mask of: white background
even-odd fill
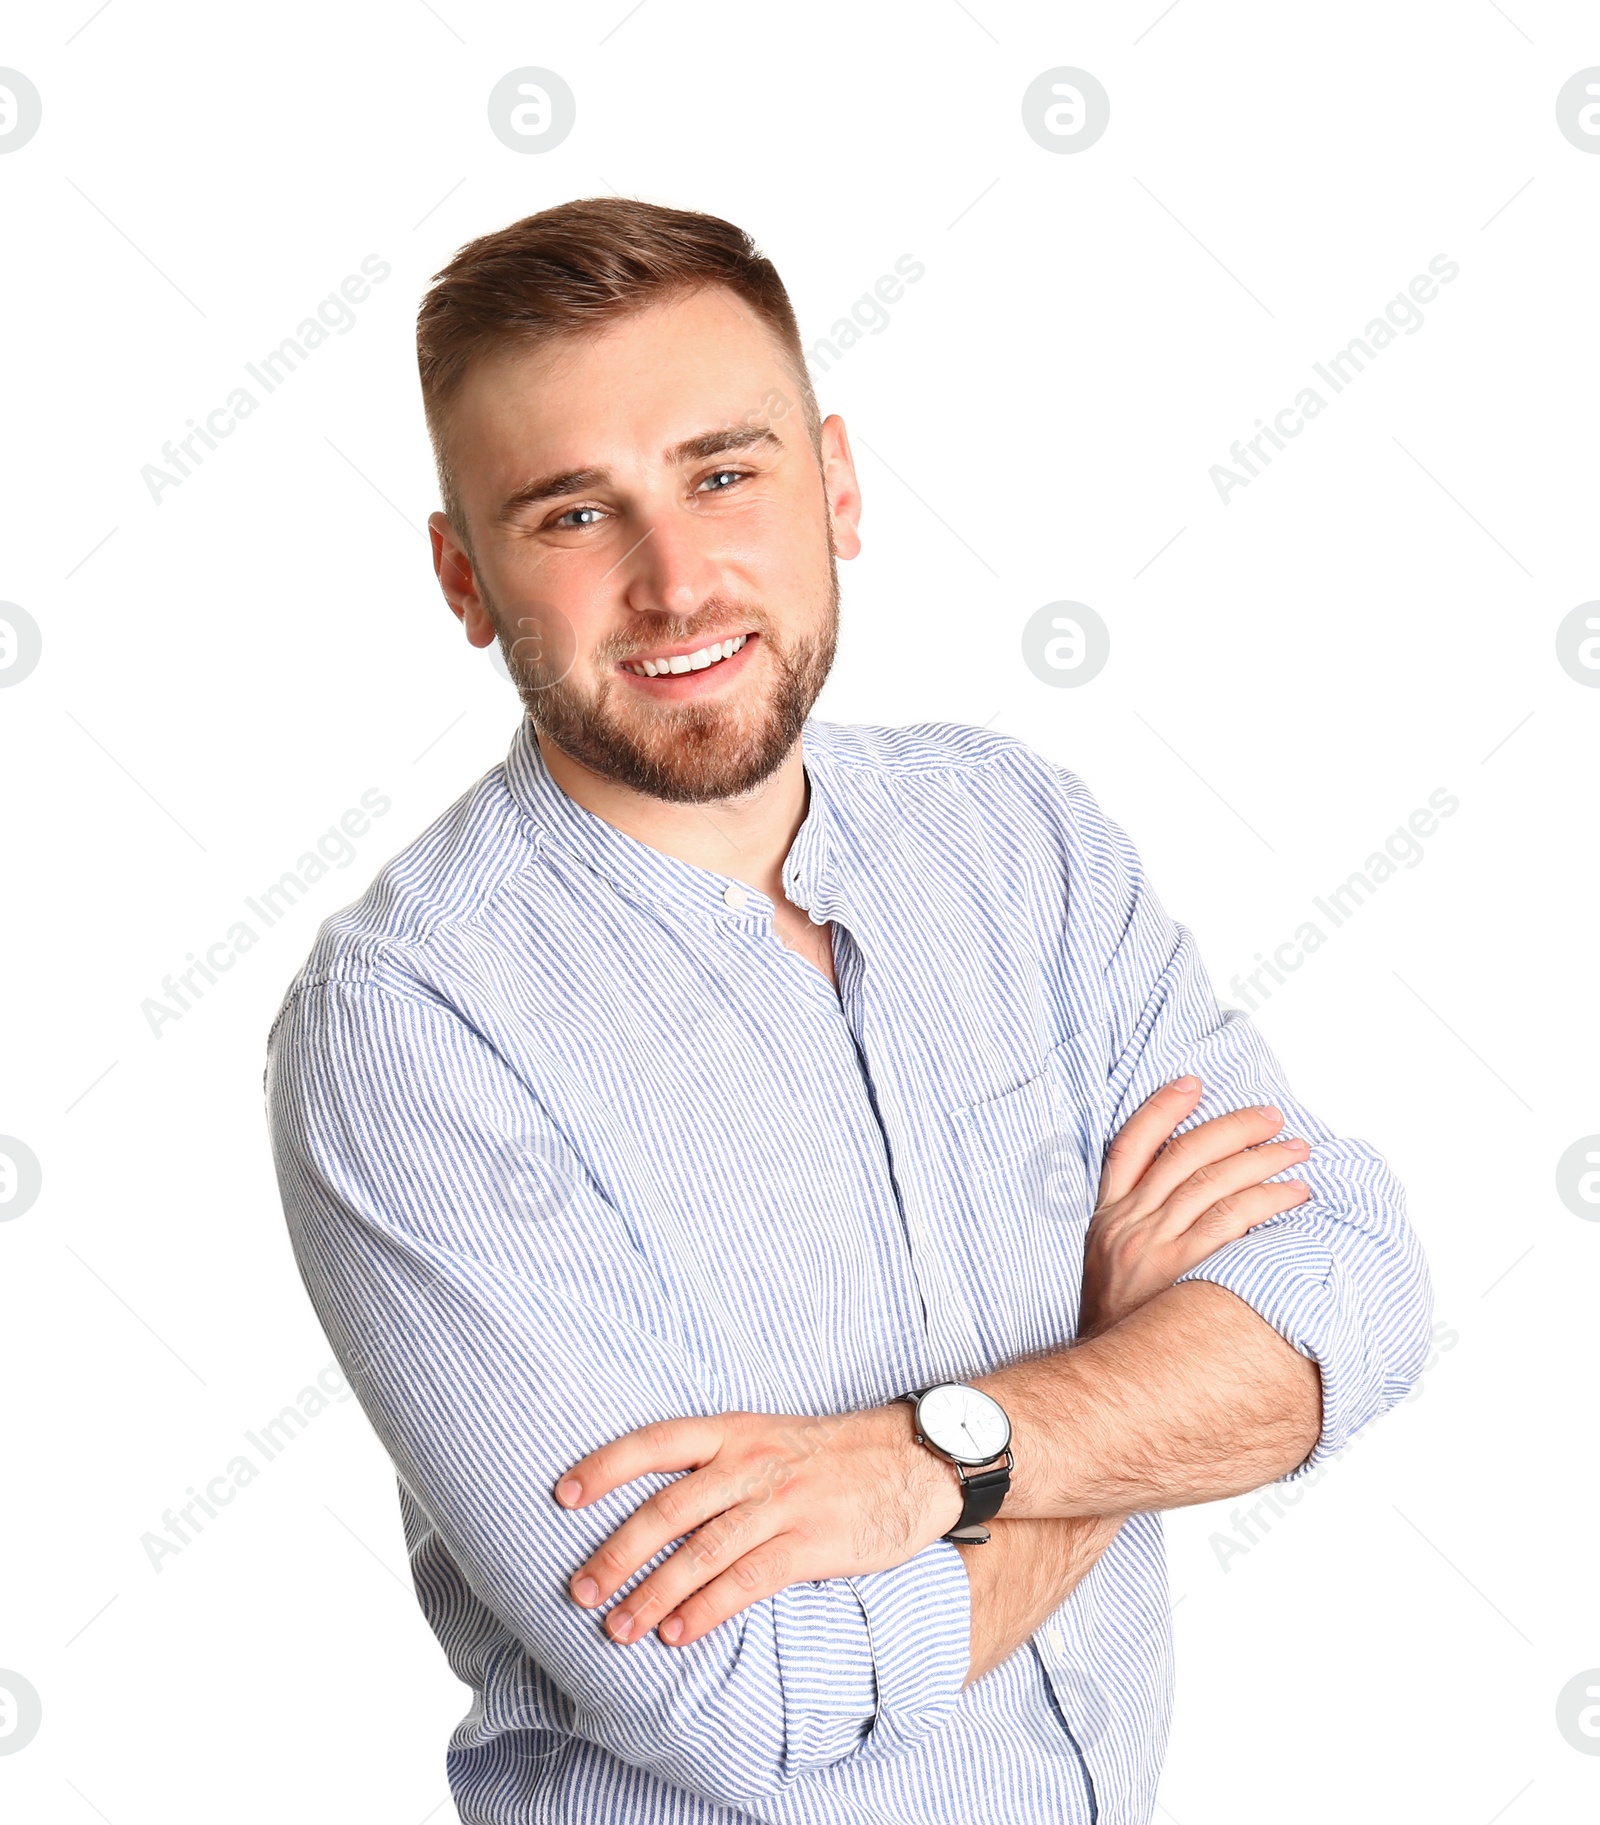
[[[0,1231],[4,1482],[0,1662],[42,1693],[44,1728],[0,1767],[0,1814],[20,1822],[448,1819],[443,1744],[467,1703],[410,1596],[391,1473],[353,1400],[334,1404],[182,1551],[153,1568],[140,1541],[330,1361],[291,1260],[265,1144],[259,1087],[266,1027],[319,922],[506,750],[518,708],[439,600],[421,527],[437,501],[414,374],[413,313],[425,281],[465,239],[565,198],[616,191],[726,215],[754,233],[789,283],[809,343],[908,253],[928,270],[818,385],[855,436],[866,496],[864,555],[844,570],[846,637],[820,712],[842,721],[992,723],[1078,771],[1134,837],[1169,910],[1194,929],[1221,996],[1441,786],[1461,808],[1259,1011],[1261,1025],[1311,1106],[1382,1150],[1407,1184],[1448,1336],[1422,1386],[1246,1552],[1218,1558],[1232,1503],[1170,1519],[1180,1689],[1158,1820],[1553,1822],[1594,1816],[1600,1766],[1558,1733],[1557,1693],[1600,1659],[1593,1553],[1593,1317],[1599,1232],[1556,1196],[1557,1158],[1600,1125],[1592,1052],[1596,693],[1557,665],[1556,626],[1594,597],[1599,164],[1556,130],[1556,91],[1600,55],[1594,7],[1549,0],[1415,4],[1001,4],[511,7],[464,0],[273,9],[83,0],[8,11],[0,58],[39,87],[43,126],[1,164],[5,367],[0,590],[44,630],[38,670],[0,697],[6,919],[0,1126],[39,1155],[43,1195]],[[199,470],[154,503],[139,473],[374,252],[392,276]],[[393,809],[197,1006],[153,1036],[141,1006],[373,786]],[[1443,253],[1461,273],[1265,472],[1223,504],[1207,472]],[[558,149],[520,156],[488,131],[488,91],[520,65],[554,68],[577,94],[577,127]],[[1020,658],[1027,617],[1062,598],[1089,603],[1111,628],[1110,664],[1081,689],[1040,683]],[[1058,64],[1093,71],[1112,98],[1104,139],[1059,157],[1023,132],[1023,89]]]

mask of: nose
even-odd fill
[[[688,620],[717,593],[721,578],[721,567],[710,549],[711,531],[685,512],[666,509],[654,515],[617,567],[625,605],[636,612]]]

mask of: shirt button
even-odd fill
[[[924,1243],[928,1240],[926,1229],[920,1220],[914,1217],[910,1221],[910,1232],[914,1240],[920,1243]]]
[[[1050,1650],[1059,1656],[1064,1650],[1064,1646],[1062,1634],[1059,1628],[1053,1626],[1046,1632],[1046,1640]]]
[[[744,889],[736,884],[729,884],[724,890],[722,897],[725,905],[728,909],[736,912],[742,910],[747,903],[747,895]]]

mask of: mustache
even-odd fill
[[[642,618],[624,634],[606,641],[596,650],[596,659],[609,663],[628,661],[638,654],[647,654],[666,646],[707,644],[712,640],[753,632],[769,637],[768,618],[757,608],[735,603],[715,603],[691,618],[658,617],[648,620]]]

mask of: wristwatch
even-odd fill
[[[1013,1463],[1010,1419],[1001,1405],[985,1392],[961,1382],[944,1382],[902,1397],[915,1406],[916,1440],[953,1463],[965,1498],[957,1523],[942,1538],[957,1544],[983,1544],[992,1538],[986,1523],[998,1513],[1009,1489]]]

